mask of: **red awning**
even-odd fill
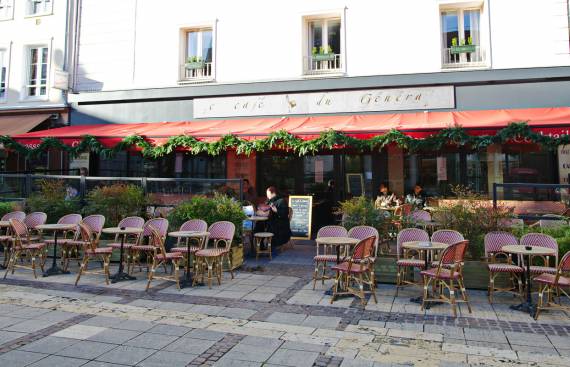
[[[112,146],[127,136],[134,135],[143,136],[151,142],[157,144],[164,143],[170,136],[189,135],[202,140],[211,141],[219,139],[223,135],[232,134],[248,139],[254,139],[266,136],[273,131],[284,130],[305,139],[310,139],[331,128],[359,138],[367,138],[384,133],[392,129],[396,129],[415,137],[424,137],[434,132],[448,127],[459,126],[466,128],[473,135],[491,134],[513,122],[525,121],[537,131],[541,131],[546,134],[568,134],[570,127],[570,106],[569,107],[545,108],[505,110],[397,113],[391,114],[296,117],[207,120],[180,122],[80,125],[40,131],[14,136],[16,140],[29,146],[39,144],[44,137],[55,137],[70,145],[77,144],[84,135],[91,135],[97,138],[106,146]]]

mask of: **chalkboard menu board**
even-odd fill
[[[348,174],[346,175],[347,181],[347,192],[351,194],[354,197],[360,196],[364,195],[364,184],[363,175],[361,174]]]
[[[311,235],[312,209],[312,196],[289,196],[289,206],[292,210],[292,216],[290,221],[290,225],[292,234],[292,238],[299,239],[310,239]]]

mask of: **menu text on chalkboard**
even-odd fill
[[[353,197],[360,196],[364,195],[364,184],[363,175],[361,174],[346,174],[347,182],[347,192],[351,194]]]
[[[292,216],[290,221],[290,225],[293,239],[310,239],[311,235],[312,211],[312,196],[289,196],[289,206],[292,210]]]

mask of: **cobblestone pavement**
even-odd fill
[[[84,366],[88,367],[137,366],[354,366],[516,366],[570,366],[570,319],[563,313],[545,312],[537,322],[524,313],[510,310],[508,306],[518,301],[511,296],[498,296],[493,304],[489,304],[484,292],[470,290],[473,314],[461,306],[458,318],[452,318],[448,305],[438,305],[422,313],[418,304],[409,303],[410,297],[419,295],[419,288],[406,288],[396,298],[393,285],[380,285],[377,290],[378,304],[371,302],[363,309],[353,298],[346,298],[332,304],[324,292],[331,282],[318,283],[314,291],[311,280],[312,266],[279,262],[278,258],[270,264],[261,261],[262,269],[245,266],[232,280],[226,273],[221,285],[177,290],[173,283],[158,281],[146,292],[145,272],[137,273],[137,280],[106,286],[102,277],[86,275],[77,287],[73,286],[75,274],[33,279],[31,272],[20,270],[0,282],[0,366]]]

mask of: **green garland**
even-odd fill
[[[452,127],[443,129],[425,138],[418,139],[411,137],[400,131],[393,129],[382,135],[378,135],[368,139],[358,139],[334,130],[323,131],[316,139],[304,140],[284,130],[272,132],[265,138],[257,140],[246,140],[234,135],[224,135],[216,142],[207,142],[201,141],[192,136],[185,135],[171,136],[164,145],[154,146],[142,136],[134,135],[126,137],[112,148],[106,148],[93,136],[85,135],[79,144],[73,147],[66,145],[57,138],[50,137],[41,139],[41,143],[36,148],[28,148],[8,136],[0,136],[0,142],[7,148],[29,157],[34,157],[50,149],[58,149],[75,156],[82,152],[90,151],[106,156],[112,156],[120,151],[136,148],[140,149],[143,156],[151,158],[161,157],[174,151],[179,147],[189,151],[193,154],[206,153],[213,156],[218,155],[229,149],[235,149],[238,154],[249,155],[253,152],[262,152],[274,149],[288,150],[302,156],[336,148],[350,148],[362,151],[380,150],[391,143],[409,151],[430,151],[439,150],[446,145],[467,146],[479,150],[496,143],[504,143],[516,138],[523,139],[538,144],[547,149],[554,149],[560,145],[570,144],[570,136],[564,135],[557,137],[547,136],[533,132],[526,122],[513,122],[493,135],[471,136],[463,127]]]

